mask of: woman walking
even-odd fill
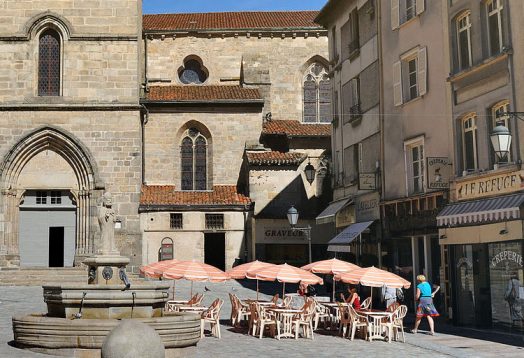
[[[421,321],[423,317],[427,317],[428,322],[430,327],[430,334],[434,336],[434,321],[432,317],[440,316],[433,304],[433,298],[440,288],[438,285],[437,288],[433,293],[430,285],[427,281],[424,275],[418,275],[416,280],[420,283],[417,285],[416,298],[419,302],[417,307],[415,327],[412,331],[412,333],[416,334]]]

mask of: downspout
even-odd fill
[[[380,161],[379,168],[376,168],[377,175],[380,175],[380,186],[378,189],[380,200],[384,200],[385,182],[384,168],[385,166],[384,125],[384,84],[383,78],[384,74],[383,67],[383,61],[381,23],[382,19],[381,12],[381,1],[376,1],[377,11],[375,12],[377,15],[377,35],[378,57],[379,65],[378,63],[379,73],[379,120],[380,142]],[[380,232],[380,240],[378,240],[378,248],[379,252],[378,256],[379,260],[379,267],[382,267],[381,242],[384,238],[383,227],[383,223],[380,219],[380,227],[376,230]],[[379,213],[383,213],[381,209]]]
[[[140,107],[141,107],[140,113],[141,111],[141,134],[140,132],[141,138],[141,182],[143,186],[146,183],[145,178],[145,126],[148,122],[149,116],[149,111],[145,105],[141,103]]]

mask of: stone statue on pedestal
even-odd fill
[[[116,215],[114,210],[112,207],[112,195],[108,192],[104,192],[102,204],[99,209],[98,220],[100,226],[101,234],[101,246],[100,253],[103,255],[119,255],[118,251],[115,244],[115,237],[114,228],[115,230]]]

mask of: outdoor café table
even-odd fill
[[[385,317],[386,318],[390,317],[394,313],[384,311],[369,309],[364,310],[359,310],[358,313],[367,316],[370,323],[371,328],[368,339],[371,341],[374,339],[387,339],[387,335],[383,335],[384,329],[383,321]]]
[[[208,307],[200,306],[179,306],[178,309],[179,312],[192,312],[197,313],[202,312],[208,309]]]
[[[268,311],[275,313],[276,317],[281,323],[281,330],[280,337],[290,337],[292,338],[296,336],[293,333],[293,318],[298,314],[303,313],[303,310],[295,309],[273,308],[267,308]]]
[[[262,306],[265,307],[273,306],[274,305],[273,302],[269,301],[264,301],[258,300],[260,301],[249,299],[243,301],[244,303],[249,304],[255,302],[256,302]]]

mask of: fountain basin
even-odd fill
[[[79,312],[81,307],[82,318],[91,319],[117,319],[162,317],[164,304],[168,299],[169,284],[157,282],[150,282],[144,283],[140,282],[133,284],[129,290],[122,290],[124,285],[97,285],[89,284],[51,285],[43,286],[43,294],[48,310],[47,317],[72,318]]]
[[[73,319],[49,317],[44,314],[31,314],[29,315],[13,317],[12,322],[15,342],[18,347],[56,354],[58,350],[76,350],[80,349],[95,350],[101,349],[103,342],[112,329],[119,325],[121,321],[117,319]],[[200,339],[200,315],[192,313],[172,313],[164,317],[144,318],[138,318],[137,320],[150,326],[160,335],[166,349],[190,347],[195,346]]]

